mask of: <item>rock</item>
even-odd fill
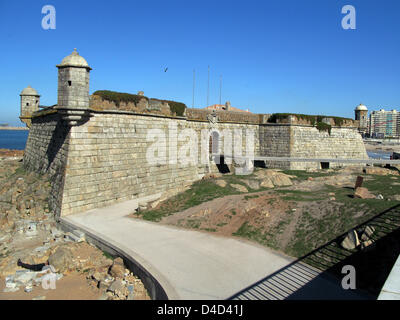
[[[19,291],[19,287],[14,287],[16,288],[4,288],[3,291],[5,293],[12,293],[18,291]]]
[[[364,230],[362,236],[361,234],[361,239],[362,241],[366,241],[370,240],[370,239],[375,231],[375,228],[372,226],[366,226]]]
[[[230,184],[230,186],[240,192],[246,193],[248,192],[247,188],[241,185],[237,184]]]
[[[350,230],[347,235],[342,242],[341,245],[344,249],[351,250],[352,250],[359,246],[360,244],[357,233],[355,230]]]
[[[264,188],[274,188],[274,185],[269,177],[266,177],[262,180],[261,181],[260,186]]]
[[[113,293],[119,297],[120,298],[125,298],[128,294],[128,290],[125,286],[123,282],[124,281],[117,279],[119,280],[116,280],[111,284],[107,290],[108,291]]]
[[[315,179],[312,177],[308,177],[307,180],[309,181],[313,181]]]
[[[65,272],[72,268],[72,259],[73,257],[70,250],[66,247],[58,247],[53,254],[50,255],[48,260],[51,265],[54,266],[55,270],[58,272],[64,273]]]
[[[293,185],[290,178],[287,175],[279,173],[271,177],[271,180],[274,185],[279,187],[280,186],[289,186]]]
[[[258,180],[250,179],[245,179],[247,180],[243,180],[243,181],[248,187],[252,189],[257,190],[260,188],[260,182]]]
[[[400,201],[400,195],[394,195],[393,198],[395,201]]]
[[[103,290],[107,290],[110,286],[110,282],[103,280],[104,281],[99,281],[98,286],[99,289]]]
[[[74,233],[68,232],[65,236],[66,240],[72,241],[75,242],[81,242],[85,241],[84,234],[85,233],[81,233],[83,234],[83,239],[82,236],[80,236]]]
[[[7,276],[5,280],[5,284],[6,288],[10,288],[11,289],[17,287],[17,285],[14,281],[14,277],[12,276]]]
[[[29,285],[25,287],[24,290],[26,293],[29,293],[33,291],[33,286],[31,285]]]
[[[210,179],[214,179],[221,178],[222,176],[222,174],[220,173],[208,173],[204,175],[202,179],[205,180]]]
[[[139,212],[147,210],[148,205],[147,202],[140,202],[138,205],[138,210]]]
[[[367,251],[373,248],[374,241],[372,240],[366,240],[368,241],[363,241],[361,244],[361,250],[366,251]]]
[[[85,241],[85,233],[81,231],[76,229],[77,230],[73,230],[72,233],[73,234],[77,237],[78,237],[78,241],[76,242],[81,242]]]
[[[355,198],[368,199],[374,199],[375,197],[374,195],[370,193],[368,189],[364,187],[359,187],[355,190],[354,195]]]
[[[376,198],[376,199],[380,200],[384,200],[384,199],[383,195],[379,194],[378,194]]]
[[[283,173],[277,170],[268,169],[266,170],[261,170],[256,172],[255,175],[259,178],[269,178],[275,187],[276,186],[289,186],[293,184],[291,181],[290,176]]]
[[[108,297],[107,293],[103,292],[102,295],[97,299],[100,300],[108,300],[109,296]]]
[[[366,174],[379,175],[399,175],[399,172],[394,170],[386,169],[388,168],[374,167],[367,167],[363,169]]]
[[[127,300],[134,300],[134,286],[135,285],[131,284],[127,286],[128,293]]]
[[[215,180],[215,183],[220,187],[225,188],[227,186],[227,182],[224,180]]]
[[[95,272],[92,276],[92,278],[98,282],[100,282],[104,280],[105,280],[105,274],[99,272]]]
[[[28,270],[17,270],[15,273],[14,278],[14,282],[18,284],[16,285],[25,285],[30,282],[31,282],[36,278],[37,274],[38,273]]]
[[[119,257],[114,260],[113,264],[110,269],[110,275],[114,277],[114,278],[118,278],[123,279],[125,275],[125,267],[123,261],[120,257]]]

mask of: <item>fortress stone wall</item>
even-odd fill
[[[89,97],[89,73],[91,69],[85,60],[75,52],[65,58],[59,67],[59,100],[61,104],[25,116],[30,124],[30,131],[24,155],[24,165],[29,170],[50,175],[52,187],[49,204],[57,215],[68,215],[128,200],[149,196],[156,198],[167,198],[182,191],[208,173],[219,170],[210,152],[222,154],[233,147],[238,140],[244,154],[250,145],[254,156],[322,158],[352,158],[363,159],[367,157],[364,145],[356,126],[351,120],[342,127],[333,126],[330,133],[318,130],[315,126],[293,120],[269,124],[270,115],[194,109],[185,109],[183,115],[177,116],[165,101],[156,103],[162,106],[155,111],[150,99],[147,104],[142,100],[137,103],[117,104],[111,101],[103,101],[98,97]],[[267,167],[290,169],[320,168],[320,163],[275,162],[266,162]],[[185,150],[196,150],[191,158],[185,159]],[[246,139],[250,131],[254,140],[253,146]],[[166,114],[162,114],[164,109],[168,109]]]

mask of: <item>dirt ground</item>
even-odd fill
[[[350,167],[337,170],[330,170],[322,172],[300,172],[301,179],[292,178],[293,185],[255,192],[229,195],[199,204],[182,211],[164,215],[159,222],[165,224],[208,232],[224,236],[237,236],[247,238],[294,257],[299,257],[331,240],[356,225],[365,221],[386,208],[399,202],[390,200],[391,195],[395,193],[400,179],[399,175],[391,177],[387,176],[385,182],[377,183],[376,177],[363,174],[363,167]],[[390,201],[353,199],[355,181],[359,175],[364,176],[364,185],[371,183],[371,187],[376,187],[375,195],[382,193],[385,199]],[[159,207],[168,207],[169,203],[159,205]]]
[[[50,186],[46,176],[28,172],[22,167],[22,151],[0,149],[0,296],[0,300],[30,300],[34,299],[59,300],[115,300],[151,300],[141,280],[131,272],[122,264],[118,273],[111,274],[116,260],[99,249],[89,244],[83,239],[73,240],[70,234],[58,229],[53,213],[49,210],[47,202]],[[56,270],[57,274],[62,277],[57,281],[55,290],[42,288],[41,283],[31,280],[25,283],[15,279],[25,270],[17,265],[18,258],[25,263],[33,265],[50,262]],[[6,285],[5,281],[7,276],[20,289],[15,292],[4,292]],[[32,292],[24,292],[26,285],[32,285]],[[117,290],[110,288],[113,283],[121,283]]]
[[[22,150],[16,150],[4,149],[0,149],[0,157],[22,157],[24,153],[24,151]]]
[[[5,287],[4,280],[0,278],[0,300],[26,300],[39,299],[45,297],[46,300],[96,300],[100,298],[102,294],[100,290],[93,286],[88,285],[86,277],[84,274],[75,273],[66,276],[56,282],[56,290],[48,289],[44,289],[40,286],[34,287],[33,291],[29,293],[24,292],[23,288],[16,292],[4,293],[3,291]]]

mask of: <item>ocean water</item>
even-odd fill
[[[28,136],[29,132],[28,130],[0,130],[0,149],[5,149],[24,150]]]
[[[369,158],[376,159],[387,159],[389,160],[392,154],[391,152],[377,151],[367,151]]]

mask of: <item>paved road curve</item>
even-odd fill
[[[182,229],[144,221],[127,217],[137,206],[137,201],[132,200],[106,208],[96,209],[83,213],[62,218],[66,222],[91,233],[117,246],[133,257],[149,272],[157,279],[170,299],[211,299],[244,298],[247,294],[241,295],[242,290],[249,287],[293,262],[291,258],[281,255],[259,245],[237,239],[217,236],[207,233]],[[316,295],[322,299],[327,291],[334,292],[333,296],[340,299],[343,291],[329,280],[321,279],[317,285],[317,292],[321,292],[321,296]],[[271,296],[282,299],[286,296],[282,294],[268,294],[268,286],[262,285],[264,289],[263,293],[251,297],[259,299],[266,299]],[[308,299],[303,293],[301,298]]]

